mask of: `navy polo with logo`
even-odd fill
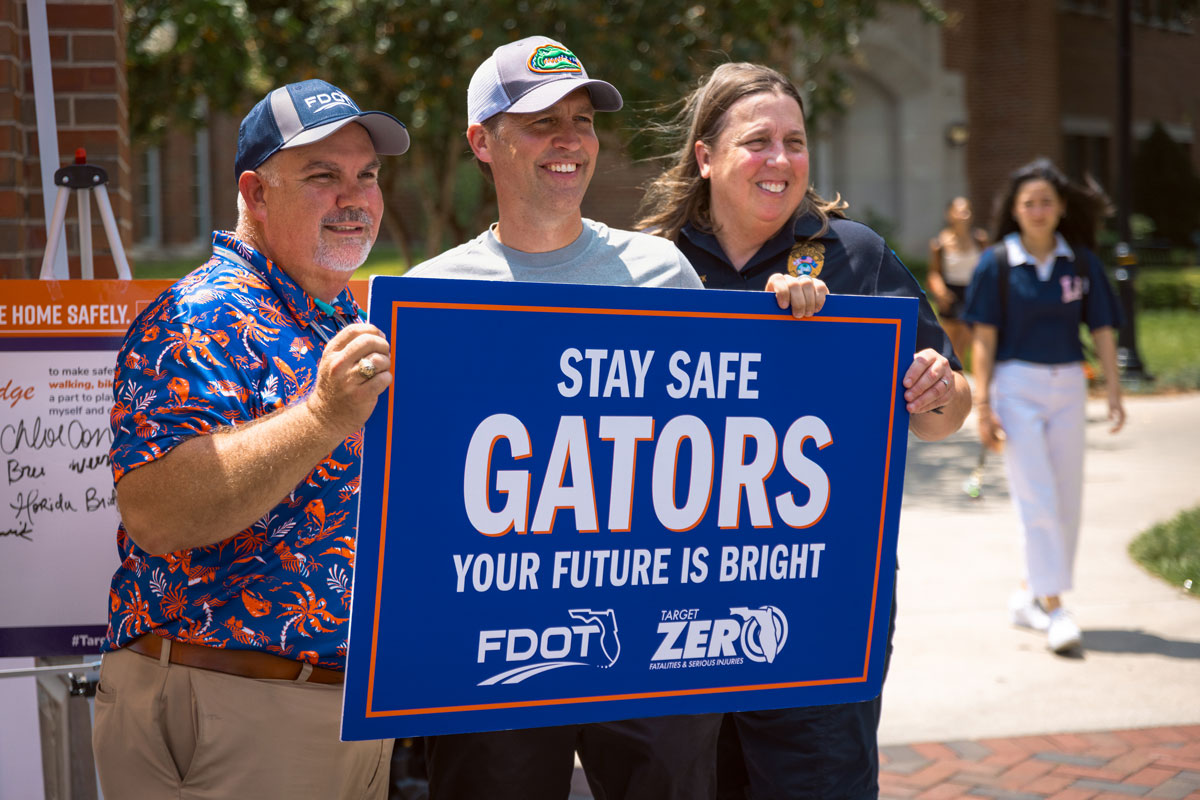
[[[964,318],[967,322],[988,324],[999,328],[995,361],[1018,360],[1041,364],[1063,364],[1084,361],[1084,355],[1078,328],[1082,323],[1093,329],[1121,326],[1121,315],[1118,303],[1098,258],[1088,249],[1079,246],[1074,251],[1063,243],[1047,280],[1039,279],[1034,261],[1022,247],[1008,248],[1009,259],[1007,300],[1001,309],[998,259],[991,249],[984,251],[967,292]],[[1076,258],[1083,268],[1076,271]]]
[[[955,370],[962,369],[950,343],[916,279],[877,233],[863,224],[848,219],[832,218],[827,231],[819,237],[812,238],[820,229],[820,220],[812,215],[802,215],[791,225],[786,225],[762,246],[740,271],[733,268],[715,235],[699,231],[690,225],[683,226],[676,242],[700,276],[706,288],[764,290],[771,275],[778,273],[797,275],[808,274],[825,282],[831,294],[914,297],[919,300],[916,350],[932,348],[946,357]]]

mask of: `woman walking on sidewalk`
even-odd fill
[[[927,288],[936,304],[940,323],[951,340],[956,356],[965,364],[968,350],[972,340],[970,328],[962,319],[966,291],[982,251],[987,248],[987,236],[983,229],[972,227],[973,215],[970,201],[960,196],[953,199],[946,208],[946,225],[931,242]]]
[[[1087,323],[1102,365],[1113,434],[1123,426],[1124,418],[1113,331],[1120,323],[1119,306],[1099,260],[1092,251],[1099,218],[1108,211],[1108,200],[1096,187],[1073,184],[1049,160],[1039,159],[1014,171],[997,211],[996,245],[983,253],[968,290],[964,319],[974,324],[973,365],[977,379],[975,397],[981,441],[995,451],[1007,440],[1006,470],[1010,489],[1024,532],[1025,580],[1009,602],[1012,623],[1046,632],[1049,649],[1060,654],[1081,647],[1081,631],[1062,605],[1061,594],[1071,588],[1081,514],[1086,386],[1080,324]]]

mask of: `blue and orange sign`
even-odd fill
[[[347,739],[398,737],[553,725],[659,715],[798,706],[870,699],[881,691],[908,423],[900,382],[914,351],[916,300],[832,296],[819,316],[796,321],[767,294],[375,277],[370,285],[370,318],[391,340],[395,381],[366,425],[357,556],[342,736]]]

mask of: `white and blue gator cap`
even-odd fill
[[[240,123],[235,166],[235,181],[245,171],[255,169],[279,150],[311,144],[333,134],[348,123],[356,122],[366,129],[378,154],[399,155],[407,151],[410,141],[405,126],[392,115],[378,111],[362,111],[348,95],[336,87],[322,80],[311,79],[275,89],[256,104]]]
[[[468,124],[481,123],[499,113],[508,112],[520,113],[541,111],[553,105],[570,93],[581,88],[588,89],[594,108],[598,111],[617,111],[623,106],[623,100],[616,88],[604,81],[589,78],[579,59],[560,43],[543,36],[525,38],[499,47],[474,73],[468,88]]]

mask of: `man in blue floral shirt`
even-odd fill
[[[118,356],[111,458],[122,521],[117,538],[122,563],[113,578],[109,596],[110,620],[97,698],[94,744],[103,792],[110,797],[384,798],[392,742],[338,742],[342,681],[345,663],[363,424],[391,380],[389,346],[379,330],[364,323],[346,285],[375,241],[382,209],[379,154],[401,154],[410,141],[402,123],[386,113],[360,110],[346,94],[324,81],[311,80],[275,89],[250,111],[240,127],[236,165],[239,217],[236,233],[216,232],[212,258],[162,295],[134,321]]]

